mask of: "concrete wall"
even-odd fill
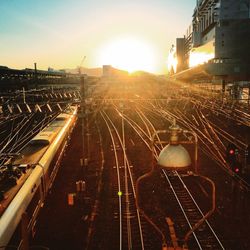
[[[250,17],[249,14],[249,7],[250,1],[248,0],[221,0],[221,4],[219,18],[220,20],[227,19],[246,19]]]
[[[221,20],[218,27],[216,27],[215,48],[215,58],[226,58],[233,59],[237,61],[245,62],[250,63],[249,49],[250,41],[250,19],[232,20],[226,19],[228,20]]]

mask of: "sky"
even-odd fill
[[[18,69],[33,68],[35,61],[39,69],[46,69],[50,67],[55,69],[74,68],[78,66],[93,68],[100,67],[104,64],[110,64],[115,67],[130,71],[137,70],[144,70],[159,74],[165,73],[167,69],[167,58],[169,50],[177,37],[183,37],[192,19],[192,14],[197,0],[69,0],[0,0],[0,65]]]

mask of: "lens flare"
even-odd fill
[[[144,70],[150,72],[156,71],[156,54],[152,46],[146,42],[142,40],[131,38],[120,38],[103,45],[100,49],[98,63],[100,65],[111,65],[116,68],[126,70],[132,72],[138,70]]]
[[[178,62],[176,52],[176,47],[174,46],[173,45],[169,53],[167,63],[168,71],[171,73],[176,73],[177,71],[177,66]]]

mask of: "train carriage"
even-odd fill
[[[61,114],[29,142],[27,146],[21,151],[21,154],[11,161],[11,164],[17,168],[21,169],[22,173],[15,186],[5,193],[4,197],[0,202],[0,249],[5,248],[8,244],[14,233],[15,244],[17,240],[20,248],[23,242],[18,242],[21,237],[20,237],[22,217],[25,215],[28,223],[27,228],[28,235],[33,231],[38,213],[44,202],[46,195],[54,180],[59,168],[59,164],[71,132],[72,132],[76,120],[77,106],[70,106],[65,112]]]

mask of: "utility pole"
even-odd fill
[[[81,166],[83,169],[83,177],[84,177],[87,165],[88,165],[88,154],[86,154],[85,141],[85,130],[86,122],[85,118],[86,114],[86,110],[85,105],[86,107],[85,96],[85,85],[86,85],[84,76],[82,76],[81,67],[86,58],[86,56],[84,56],[81,62],[79,68],[78,66],[80,80],[80,84],[81,102],[81,107],[82,131],[82,157],[80,161],[81,165]],[[88,148],[87,149],[88,151]]]
[[[83,169],[83,173],[86,171],[84,170],[85,164],[85,87],[84,76],[80,76],[80,84],[81,102],[81,114],[82,124],[81,122],[82,128],[82,151],[81,166]]]
[[[26,102],[25,89],[23,86],[23,101],[24,105]]]
[[[35,87],[37,90],[38,85],[37,80],[37,63],[34,63],[34,75]]]

